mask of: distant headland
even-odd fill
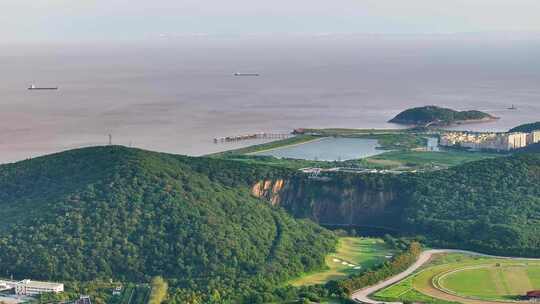
[[[427,127],[432,126],[445,126],[468,123],[475,123],[492,121],[499,119],[499,118],[484,112],[474,110],[466,111],[457,111],[452,109],[434,106],[426,106],[422,107],[419,107],[408,109],[400,113],[388,122],[394,123]]]
[[[513,128],[508,131],[509,133],[516,132],[520,132],[529,133],[535,131],[540,131],[540,122],[535,122],[533,123],[523,124],[519,126]]]

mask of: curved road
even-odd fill
[[[404,279],[414,273],[419,268],[428,262],[434,254],[447,253],[459,253],[504,259],[513,259],[540,260],[540,259],[529,258],[509,257],[496,256],[478,253],[476,252],[462,250],[444,249],[436,249],[434,250],[428,250],[421,253],[417,261],[407,269],[401,273],[389,278],[374,285],[357,290],[351,296],[352,300],[360,303],[375,304],[389,303],[387,302],[382,302],[370,299],[369,295],[396,283]]]

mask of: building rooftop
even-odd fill
[[[27,280],[24,280],[17,283],[19,284],[23,284],[27,286],[27,287],[42,288],[55,288],[64,284],[61,283],[49,282],[36,281],[25,279]]]

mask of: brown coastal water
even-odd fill
[[[405,108],[430,104],[455,108],[483,110],[502,118],[494,122],[456,127],[462,129],[504,131],[518,124],[540,120],[540,39],[504,39],[460,37],[349,37],[254,38],[242,39],[180,38],[149,43],[16,46],[2,46],[0,56],[0,162],[9,162],[76,147],[108,143],[108,133],[113,135],[113,143],[181,154],[200,155],[255,143],[251,141],[227,144],[214,144],[212,138],[256,132],[286,132],[299,127],[396,128],[388,120]],[[27,87],[33,83],[40,86],[60,86],[58,91],[28,91]],[[260,77],[234,77],[234,72],[258,72]],[[507,110],[513,103],[518,110]]]

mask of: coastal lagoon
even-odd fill
[[[327,161],[342,161],[363,158],[383,153],[386,151],[377,149],[379,145],[377,140],[373,139],[347,138],[324,138],[322,139],[313,141],[302,144],[280,148],[255,153],[252,155],[258,155],[273,156],[279,158],[286,158],[312,160]]]

